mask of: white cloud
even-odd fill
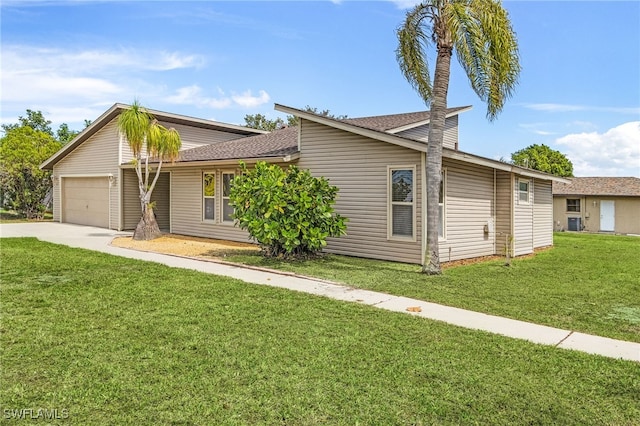
[[[251,92],[252,91],[248,90],[239,95],[233,95],[232,98],[235,103],[246,108],[255,107],[269,102],[270,97],[266,91],[262,90],[259,91],[259,96],[252,96]]]
[[[395,4],[399,9],[407,9],[411,8],[415,6],[421,2],[420,0],[391,0],[391,2]]]
[[[574,165],[574,175],[579,176],[640,176],[640,120],[622,124],[603,133],[594,132],[569,134],[556,140],[557,144],[565,148],[560,150],[565,153]]]
[[[219,97],[206,96],[200,86],[195,85],[179,88],[174,95],[168,97],[164,100],[169,103],[185,105],[193,105],[200,108],[205,107],[220,109],[234,106],[238,106],[244,108],[252,108],[263,104],[269,102],[270,98],[269,94],[263,90],[259,90],[259,96],[252,96],[251,91],[248,90],[239,95],[232,94],[231,96],[227,96],[224,91],[218,89]]]
[[[93,119],[103,111],[94,112],[97,108],[137,96],[154,98],[163,91],[162,87],[149,82],[148,74],[187,68],[198,68],[204,66],[206,60],[200,55],[155,50],[117,49],[67,49],[13,44],[2,46],[1,76],[3,121],[15,119],[27,109],[41,110],[56,125],[61,123],[57,117],[64,117],[66,123],[81,123],[85,119]],[[92,115],[86,115],[87,111],[92,111]],[[74,116],[74,111],[81,115]]]

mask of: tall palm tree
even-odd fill
[[[427,152],[427,246],[422,271],[429,274],[441,274],[438,241],[438,231],[439,215],[438,202],[441,179],[443,139],[452,53],[455,51],[459,62],[469,78],[472,87],[481,100],[487,103],[487,118],[492,121],[502,109],[507,98],[511,96],[516,85],[520,71],[519,56],[516,37],[507,14],[498,0],[425,0],[407,13],[405,20],[397,30],[399,43],[396,55],[402,74],[430,107],[430,117]],[[436,50],[435,69],[432,83],[426,51],[433,45]]]
[[[155,218],[151,196],[161,172],[163,161],[173,161],[177,159],[181,144],[180,134],[173,128],[168,129],[163,126],[145,109],[135,100],[130,107],[121,113],[118,119],[118,128],[120,132],[126,139],[134,156],[133,163],[138,179],[139,193],[142,215],[133,235],[134,240],[150,240],[161,235],[159,227]],[[148,163],[157,161],[155,176],[153,176],[153,165]]]

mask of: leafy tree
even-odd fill
[[[264,130],[271,131],[285,127],[285,121],[279,117],[273,120],[267,119],[263,114],[256,114],[252,115],[245,115],[245,124],[247,127]],[[336,119],[343,119],[347,118],[347,115],[341,115],[337,116],[330,114],[329,110],[323,110],[321,111],[314,107],[313,108],[307,105],[304,110],[318,115]],[[286,126],[297,126],[299,122],[298,118],[291,115],[286,115]]]
[[[139,193],[142,215],[133,235],[134,240],[151,240],[161,235],[153,210],[153,206],[151,202],[151,196],[161,172],[163,161],[172,161],[177,158],[181,145],[180,134],[173,128],[168,129],[161,125],[147,110],[140,106],[138,102],[134,101],[131,107],[121,113],[118,119],[118,129],[126,138],[134,157],[132,161],[138,178]],[[154,177],[150,161],[158,160]]]
[[[51,126],[50,128],[51,121],[46,119],[41,111],[35,111],[28,109],[26,111],[27,117],[20,116],[18,119],[19,123],[15,124],[2,125],[3,130],[7,133],[12,129],[16,129],[20,127],[29,127],[34,130],[42,132],[47,134],[51,136],[54,136],[53,132]]]
[[[564,154],[545,145],[532,144],[528,147],[511,154],[512,163],[516,165],[530,168],[562,177],[573,177],[573,164]]]
[[[425,0],[407,13],[405,20],[397,30],[399,44],[395,54],[404,76],[430,108],[430,117],[427,153],[427,246],[422,271],[429,274],[441,274],[438,240],[438,227],[439,219],[438,200],[441,177],[443,138],[452,53],[455,49],[459,62],[469,78],[472,88],[481,99],[487,103],[487,116],[489,120],[495,119],[516,86],[520,70],[517,40],[506,12],[498,0]],[[436,50],[435,68],[432,81],[426,51],[433,46]]]
[[[36,130],[29,126],[25,125],[9,128],[0,140],[0,186],[2,193],[2,204],[9,206],[17,212],[29,219],[42,219],[47,206],[42,202],[52,187],[51,172],[39,169],[39,165],[57,151],[62,146],[51,135],[41,130]]]
[[[68,125],[66,123],[62,123],[56,133],[57,137],[57,140],[61,142],[63,144],[65,144],[75,138],[79,133],[79,131],[74,131],[69,129]]]
[[[248,231],[252,239],[260,244],[266,257],[304,257],[317,253],[325,246],[327,237],[337,237],[346,233],[346,219],[334,213],[333,205],[339,188],[330,185],[327,179],[313,177],[309,172],[292,165],[286,171],[276,165],[269,165],[264,162],[258,162],[253,170],[248,170],[245,164],[241,162],[242,174],[234,179],[230,194],[230,203],[235,209],[234,216],[239,227]]]
[[[273,120],[268,119],[262,114],[249,115],[249,114],[244,117],[246,126],[251,128],[263,130],[272,131],[284,127],[285,122],[281,118],[277,118]]]

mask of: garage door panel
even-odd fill
[[[78,178],[69,177],[63,178],[62,211],[62,222],[109,228],[109,187],[108,178],[104,177]]]

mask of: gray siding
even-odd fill
[[[54,201],[53,205],[55,221],[59,221],[61,217],[61,201],[62,193],[59,181],[59,176],[103,176],[112,175],[117,179],[119,175],[118,154],[118,137],[116,120],[114,119],[95,134],[80,145],[54,166]],[[120,225],[120,193],[118,184],[114,184],[109,187],[110,207],[110,219],[109,228],[118,229]]]
[[[533,248],[550,246],[553,245],[553,206],[552,185],[551,181],[547,181],[535,179],[534,184],[533,226]]]
[[[230,223],[214,223],[203,220],[203,201],[202,176],[203,172],[216,172],[216,195],[222,194],[221,181],[221,170],[194,168],[185,169],[181,168],[172,171],[171,182],[171,232],[179,234],[244,242],[249,242],[249,234]],[[221,204],[217,198],[215,217],[221,218]]]
[[[443,145],[445,148],[458,149],[458,116],[456,115],[446,119],[445,125]],[[396,133],[397,135],[414,139],[426,142],[428,141],[429,124],[419,126],[411,129]]]
[[[340,189],[335,207],[337,212],[349,219],[347,226],[347,235],[329,239],[326,251],[341,254],[412,263],[421,263],[421,229],[420,222],[422,185],[420,181],[420,153],[415,151],[335,129],[301,119],[301,156],[298,165],[303,169],[309,169],[314,176],[323,176]],[[388,203],[387,190],[388,166],[415,166],[416,230],[416,241],[406,241],[388,240],[387,235],[387,215]]]
[[[515,176],[516,182],[514,186],[514,231],[514,255],[517,256],[527,254],[533,252],[533,198],[534,186],[533,179],[521,176]],[[529,198],[528,202],[519,200],[518,184],[518,180],[524,180],[529,182]]]
[[[446,189],[445,196],[446,228],[445,239],[439,242],[440,254],[440,260],[444,262],[468,258],[492,255],[495,253],[495,234],[489,227],[489,232],[485,234],[485,228],[493,219],[494,192],[493,187],[493,169],[452,160],[444,159],[443,166],[446,170]]]
[[[511,173],[500,171],[496,171],[496,202],[495,215],[496,249],[495,253],[498,255],[506,255],[506,250],[507,244],[512,245],[511,239],[513,235],[512,222],[512,208],[513,192],[512,177]]]
[[[139,195],[138,180],[135,171],[126,169],[123,173],[123,220],[122,229],[129,230],[135,229],[141,217],[141,211]],[[151,201],[156,203],[154,210],[158,224],[161,230],[165,231],[169,231],[170,227],[170,201],[169,197],[170,189],[170,172],[161,172],[152,195]]]

